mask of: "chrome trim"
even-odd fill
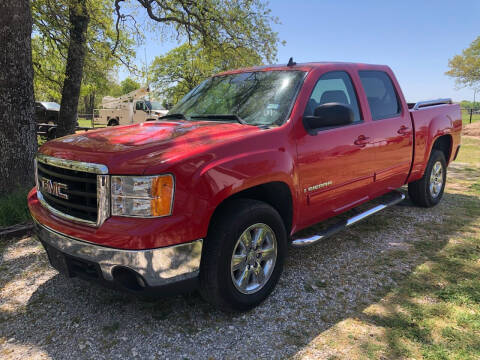
[[[40,153],[36,155],[35,166],[35,172],[37,187],[37,196],[40,202],[44,207],[55,215],[59,217],[73,222],[82,224],[93,227],[100,227],[110,216],[110,175],[103,175],[108,173],[108,168],[106,165],[76,161],[52,157]],[[64,213],[50,206],[45,200],[40,190],[38,183],[38,175],[37,162],[39,162],[57,167],[73,170],[97,174],[97,218],[96,222],[75,217]]]
[[[103,276],[106,280],[113,281],[113,270],[117,267],[126,267],[140,274],[149,286],[160,286],[195,277],[199,274],[201,256],[203,243],[203,238],[187,243],[154,249],[142,250],[125,250],[105,247],[75,239],[46,227],[35,220],[35,230],[37,238],[54,247],[63,253],[99,264]]]
[[[34,162],[34,168],[35,184],[35,188],[37,189],[37,193],[39,189],[38,172],[38,169],[37,160],[35,157]]]
[[[110,175],[97,175],[97,221],[95,225],[98,227],[102,225],[106,219],[110,217],[111,208],[110,183]]]
[[[372,215],[373,215],[386,208],[394,205],[404,200],[406,196],[402,193],[395,191],[394,193],[395,197],[390,201],[386,203],[378,205],[372,208],[352,217],[345,221],[335,224],[321,232],[312,236],[301,238],[295,238],[292,242],[292,246],[297,247],[303,247],[307,246],[312,245],[343,230],[348,227],[357,223]]]
[[[50,165],[67,169],[80,171],[99,174],[108,174],[108,167],[102,164],[82,162],[78,161],[70,160],[48,156],[40,153],[38,153],[36,157],[38,161],[48,165]]]
[[[46,208],[48,211],[57,216],[64,219],[77,223],[79,223],[94,227],[98,224],[95,222],[79,218],[66,214],[54,208],[47,203],[44,198],[41,192],[37,188],[37,197],[42,206]]]
[[[424,101],[420,101],[414,104],[413,110],[418,110],[421,108],[438,105],[451,104],[453,103],[451,98],[444,98],[440,99]]]

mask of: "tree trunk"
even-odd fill
[[[37,143],[34,114],[33,70],[32,66],[31,45],[32,20],[29,0],[1,0],[0,5],[0,138],[0,195],[7,193],[18,188],[33,184],[34,180],[33,162],[37,147]]]
[[[85,113],[88,113],[89,103],[89,95],[85,95],[83,98],[84,105],[83,106],[83,111],[81,112]]]
[[[77,120],[77,111],[79,100],[86,46],[86,34],[89,21],[86,4],[86,0],[71,0],[69,12],[70,28],[69,32],[70,36],[69,43],[64,84],[63,84],[61,104],[57,132],[57,136],[62,136],[74,133]]]
[[[90,105],[88,111],[88,113],[93,115],[95,103],[95,93],[91,93],[93,94],[90,94]]]

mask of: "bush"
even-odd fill
[[[31,221],[31,217],[27,205],[27,195],[29,190],[25,189],[20,189],[7,195],[0,197],[0,227],[5,227],[17,224],[26,222]]]

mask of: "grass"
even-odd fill
[[[443,207],[444,217],[441,223],[424,223],[416,229],[416,238],[411,251],[394,255],[401,257],[416,256],[423,259],[410,275],[389,291],[379,301],[359,310],[359,313],[336,324],[313,340],[310,345],[319,350],[342,354],[341,358],[362,359],[480,359],[480,139],[471,137],[462,139],[462,148],[457,161],[464,164],[452,165],[455,169],[450,172],[448,192],[446,199],[451,205]],[[379,264],[389,265],[389,258],[378,259]]]
[[[21,223],[27,222],[31,220],[27,205],[27,198],[28,190],[18,190],[0,198],[0,227],[5,227],[10,226]]]
[[[78,126],[81,127],[85,127],[90,128],[92,127],[92,123],[90,119],[78,118]]]
[[[468,137],[463,137],[461,147],[456,161],[469,164],[470,165],[469,169],[480,166],[480,138]]]
[[[468,110],[462,109],[462,116],[463,124],[467,124],[470,123],[470,114]],[[480,121],[480,114],[472,114],[472,123],[478,121]]]

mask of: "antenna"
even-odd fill
[[[146,47],[144,48],[145,64],[145,69],[146,83],[146,87],[149,88],[149,79],[148,74],[149,76],[148,72],[149,68],[148,70],[148,63],[147,58]]]
[[[289,61],[288,62],[287,66],[292,66],[296,65],[296,62],[293,61],[293,57],[290,57]]]

